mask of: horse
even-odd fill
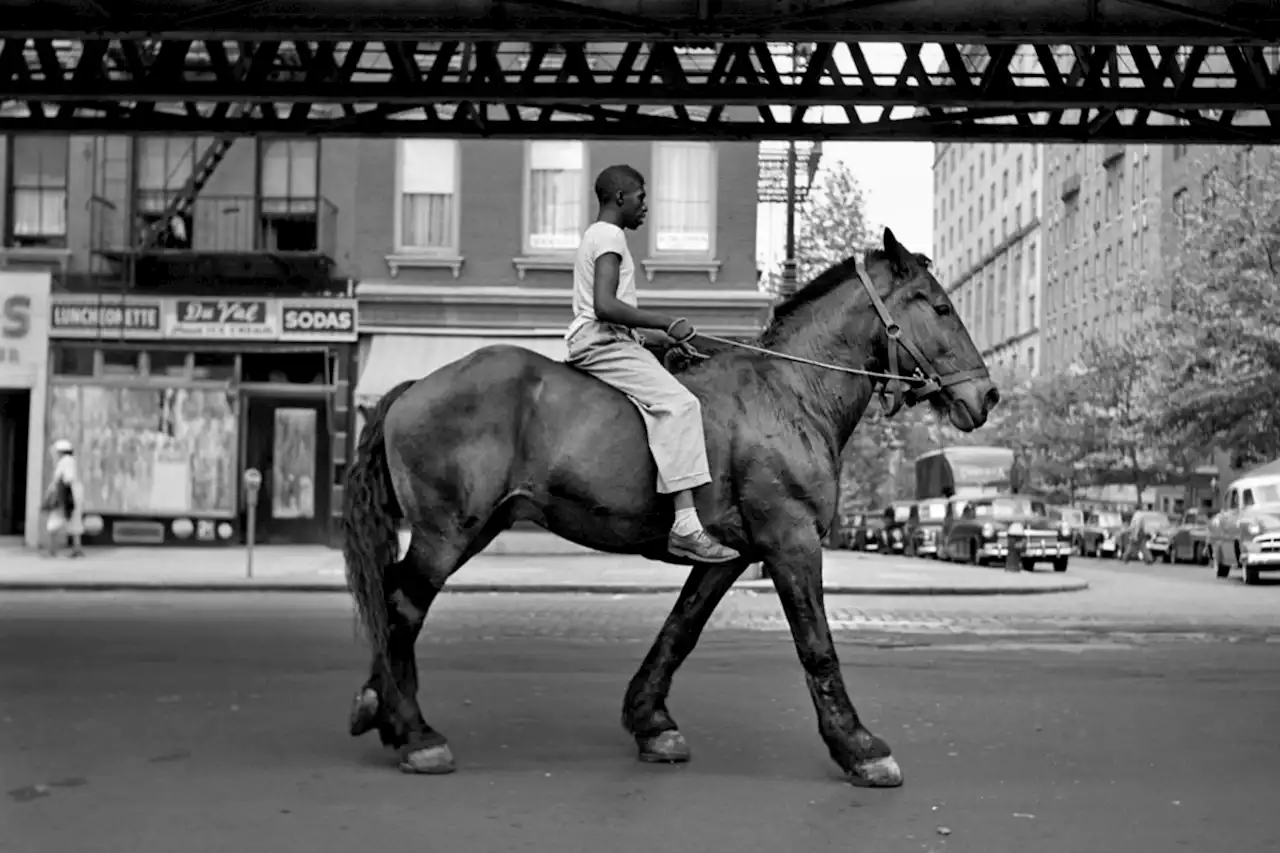
[[[1000,398],[986,365],[924,255],[909,253],[886,228],[882,248],[844,259],[776,306],[756,347],[724,347],[676,374],[701,402],[713,482],[696,490],[696,506],[709,531],[742,554],[740,561],[714,566],[694,564],[672,610],[625,692],[621,718],[643,761],[676,763],[690,760],[690,748],[666,705],[674,674],[692,651],[714,609],[750,563],[762,561],[784,608],[826,747],[849,781],[867,787],[902,785],[902,772],[886,741],[866,729],[848,696],[823,605],[822,542],[835,514],[838,456],[875,393],[891,416],[905,404],[927,403],[962,432],[979,428]],[[348,726],[354,737],[376,728],[384,745],[398,750],[400,769],[410,773],[449,773],[457,767],[446,737],[426,723],[417,700],[418,682],[414,645],[433,601],[453,573],[519,519],[533,522],[554,534],[593,549],[679,563],[665,548],[674,510],[670,497],[656,493],[656,473],[640,414],[628,397],[578,369],[516,346],[491,345],[389,391],[372,410],[348,474],[344,512],[344,552],[350,591],[374,654],[370,677],[356,695]]]

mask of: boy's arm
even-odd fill
[[[611,251],[604,251],[596,259],[593,291],[595,316],[603,321],[631,328],[667,330],[677,319],[660,313],[648,311],[628,305],[617,298],[617,292],[621,258],[619,254]]]

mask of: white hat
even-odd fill
[[[53,448],[54,452],[62,454],[63,453],[73,453],[73,448],[71,443],[65,439],[60,439],[54,442]]]

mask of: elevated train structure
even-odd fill
[[[1273,139],[1280,103],[1275,45],[1280,39],[1280,14],[1271,3],[1215,0],[1030,0],[1015,4],[976,0],[834,0],[784,3],[761,0],[603,0],[589,3],[564,0],[405,0],[209,3],[126,0],[105,5],[74,0],[0,0],[0,131],[208,133],[651,139],[948,139],[1020,141],[1209,142],[1263,143]],[[805,43],[804,62],[789,61],[794,43]],[[879,43],[901,43],[887,60]]]

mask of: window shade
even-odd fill
[[[401,140],[401,192],[408,194],[450,195],[454,192],[458,163],[458,146],[456,140],[425,139]]]

